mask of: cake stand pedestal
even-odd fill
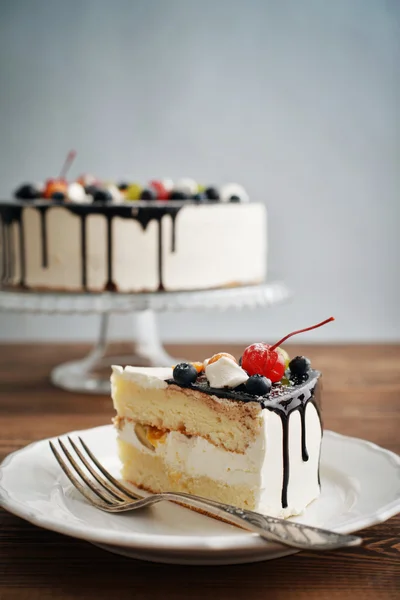
[[[100,329],[97,341],[88,355],[83,359],[62,364],[54,368],[50,377],[54,385],[70,391],[101,394],[110,394],[109,372],[111,364],[146,366],[170,366],[180,360],[168,355],[160,340],[155,317],[156,312],[200,310],[222,311],[232,308],[236,309],[266,307],[286,300],[291,295],[283,282],[275,281],[259,285],[188,292],[164,292],[136,294],[100,293],[60,293],[5,290],[0,291],[0,311],[54,314],[98,314],[100,318]],[[110,316],[117,313],[127,313],[132,315],[132,326],[134,330],[135,348],[130,355],[118,356],[108,356],[107,349],[110,341],[109,330]]]

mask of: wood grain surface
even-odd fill
[[[302,553],[273,561],[237,566],[201,567],[186,567],[154,564],[128,559],[105,552],[85,542],[40,529],[0,509],[0,599],[88,598],[179,599],[211,597],[225,599],[283,599],[332,600],[341,599],[386,600],[400,598],[400,516],[362,532],[365,542],[363,547],[323,554]],[[109,398],[63,392],[52,387],[48,380],[49,368],[63,361],[85,355],[87,348],[81,345],[2,345],[0,352],[0,461],[9,453],[35,440],[64,433],[69,430],[92,427],[110,422],[113,412]],[[302,353],[310,357],[315,367],[324,372],[323,414],[325,427],[348,435],[365,438],[400,454],[400,346],[377,345],[371,346],[287,346],[291,354]],[[243,348],[221,344],[217,346],[169,346],[169,351],[175,355],[194,359],[203,358],[221,349],[239,355]]]

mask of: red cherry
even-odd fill
[[[263,343],[257,343],[251,345],[245,349],[242,358],[242,368],[250,375],[260,374],[270,379],[273,383],[279,381],[283,377],[285,370],[285,359],[277,350],[273,349],[271,345]]]
[[[162,200],[168,200],[169,198],[169,193],[162,182],[160,181],[154,180],[150,182],[150,187],[152,187],[156,193],[157,197],[157,199]]]
[[[246,348],[242,356],[242,367],[250,376],[258,374],[263,375],[271,380],[272,383],[278,382],[283,377],[285,370],[285,358],[277,349],[283,342],[294,335],[320,327],[334,320],[331,316],[330,318],[316,325],[290,333],[273,345],[262,343],[252,344]]]

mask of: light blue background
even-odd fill
[[[254,200],[266,202],[269,212],[270,272],[284,278],[297,295],[291,303],[265,311],[234,313],[160,316],[161,330],[165,340],[234,340],[274,339],[294,328],[307,326],[334,313],[337,323],[305,336],[302,340],[400,340],[399,298],[400,134],[399,122],[400,4],[397,0],[250,0],[12,0],[0,2],[0,191],[6,196],[21,180],[40,180],[57,173],[67,151],[75,147],[79,153],[72,175],[87,170],[108,178],[126,177],[143,180],[153,176],[192,176],[203,182],[240,181],[246,186]],[[88,339],[94,335],[97,322],[94,317],[36,317],[0,315],[0,338]],[[126,336],[126,319],[117,318],[116,335]]]

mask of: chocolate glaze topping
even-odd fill
[[[65,209],[79,217],[81,234],[81,279],[83,288],[87,289],[87,245],[86,224],[88,215],[98,214],[103,215],[107,223],[107,280],[105,290],[112,291],[117,290],[113,277],[113,222],[116,217],[127,219],[133,219],[140,223],[142,229],[146,230],[151,221],[156,221],[158,228],[158,264],[159,290],[164,289],[163,280],[163,232],[162,221],[165,216],[169,216],[172,222],[171,247],[172,252],[176,252],[176,222],[177,214],[183,206],[189,203],[185,201],[171,201],[165,202],[150,201],[146,202],[127,202],[119,205],[107,204],[79,204],[70,202],[60,205]],[[14,266],[13,245],[11,237],[12,223],[17,222],[19,227],[20,269],[20,285],[25,286],[25,241],[22,215],[24,208],[33,207],[40,213],[41,248],[42,264],[43,268],[48,268],[48,242],[47,219],[48,210],[57,205],[45,200],[40,200],[29,202],[15,201],[0,203],[0,214],[2,225],[0,232],[3,247],[1,279],[3,284],[7,284],[12,278]]]
[[[307,405],[310,401],[316,408],[321,422],[320,409],[320,383],[321,372],[311,370],[306,381],[297,384],[285,379],[283,383],[279,382],[273,385],[270,393],[266,397],[254,396],[239,388],[233,389],[222,389],[210,387],[205,376],[200,376],[195,383],[188,386],[181,386],[174,379],[167,380],[167,384],[172,384],[193,389],[204,393],[222,398],[240,402],[258,402],[263,408],[274,412],[280,416],[282,426],[283,478],[281,500],[282,508],[286,508],[288,504],[287,494],[290,474],[289,445],[289,422],[291,413],[298,411],[300,416],[301,426],[301,455],[304,462],[309,461],[309,455],[307,449],[307,440],[305,414]],[[320,482],[318,471],[318,481]]]

